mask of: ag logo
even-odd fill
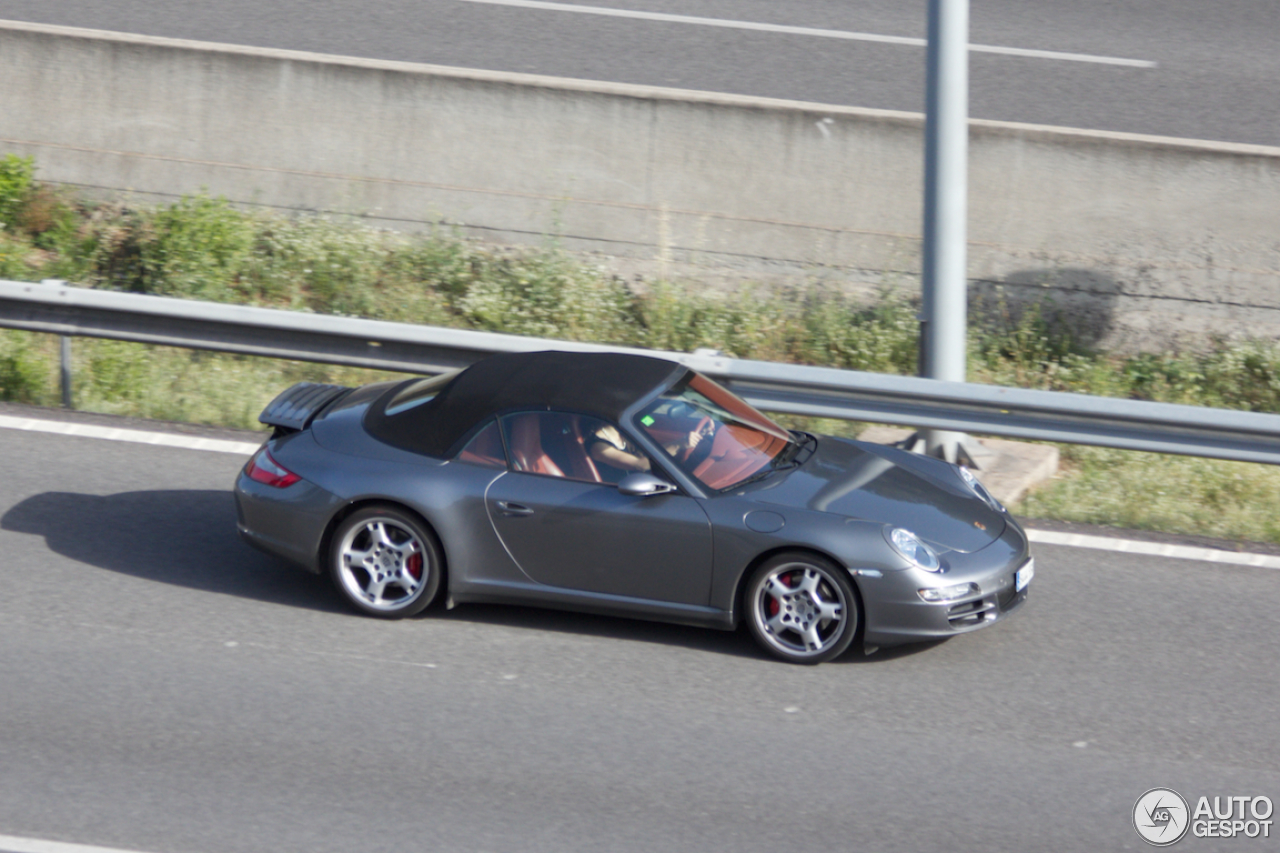
[[[1184,798],[1175,791],[1165,788],[1154,788],[1143,794],[1136,802],[1133,811],[1133,825],[1143,840],[1155,846],[1169,846],[1180,840],[1186,833],[1190,824],[1188,807]]]

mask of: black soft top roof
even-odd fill
[[[387,405],[406,384],[398,385],[372,404],[365,421],[366,428],[376,438],[402,448],[438,457],[446,457],[469,431],[491,416],[513,410],[550,409],[589,414],[616,422],[629,406],[687,369],[669,360],[626,354],[548,351],[492,355],[463,370],[429,402],[388,416]]]

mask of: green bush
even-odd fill
[[[35,171],[34,158],[9,154],[0,159],[0,225],[7,230],[13,230],[17,223],[21,208],[32,192]]]
[[[54,254],[56,260],[70,259],[81,254],[83,250],[75,243],[82,238],[80,231],[80,212],[65,192],[46,185],[38,185],[28,195],[18,215],[18,226],[32,237],[36,247]],[[51,276],[65,278],[66,274]]]
[[[32,247],[29,241],[22,237],[8,234],[6,231],[0,230],[0,279],[24,281],[34,278],[34,269],[30,262],[32,255]]]
[[[533,336],[596,341],[623,344],[638,342],[637,325],[633,307],[634,298],[624,286],[599,271],[572,261],[558,250],[547,250],[527,255],[514,254],[483,266],[487,275],[472,281],[453,301],[462,319],[476,328]]]
[[[27,333],[0,330],[0,401],[33,404],[45,404],[51,402],[52,375],[49,368],[50,353],[41,349],[47,347],[51,340]]]
[[[149,293],[217,301],[240,301],[239,280],[253,256],[257,228],[253,218],[233,208],[226,199],[199,195],[185,197],[172,206],[140,215],[134,225],[138,257],[138,278],[133,288]]]
[[[805,338],[807,344],[802,362],[880,373],[914,374],[917,370],[919,332],[916,307],[907,299],[884,292],[871,306],[844,298],[825,298],[809,297],[806,311]]]

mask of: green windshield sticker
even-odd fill
[[[641,420],[642,424],[646,426],[651,426],[655,423],[655,419],[649,415],[645,415]]]

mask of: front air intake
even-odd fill
[[[948,609],[948,619],[951,626],[958,629],[972,627],[982,624],[989,618],[993,618],[996,614],[996,604],[989,597],[954,605]]]

